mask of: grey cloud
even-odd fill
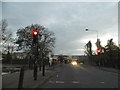
[[[116,35],[117,31],[117,29],[116,32],[113,28],[114,25],[116,29],[117,20],[117,3],[113,3],[107,2],[108,3],[102,2],[104,3],[96,2],[98,3],[93,2],[89,2],[85,3],[84,2],[74,3],[68,3],[63,2],[63,3],[48,2],[46,3],[42,2],[30,3],[31,2],[24,3],[26,2],[22,3],[18,2],[14,3],[5,2],[3,5],[3,18],[6,18],[8,22],[10,28],[12,28],[15,33],[17,29],[24,27],[28,25],[37,23],[43,25],[55,33],[56,39],[56,45],[55,52],[58,53],[58,51],[63,50],[61,51],[72,53],[83,53],[83,51],[75,51],[75,49],[84,48],[85,43],[80,42],[76,42],[76,40],[78,40],[86,36],[89,38],[92,37],[96,37],[96,32],[86,33],[85,30],[86,27],[90,29],[98,30],[100,34],[113,33],[114,33],[114,37]],[[108,29],[111,28],[111,29],[108,33]]]

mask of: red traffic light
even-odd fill
[[[32,31],[33,37],[33,43],[37,43],[38,41],[38,32],[39,31],[36,30]]]
[[[99,54],[103,51],[101,49],[97,49],[97,53]]]
[[[32,32],[34,36],[37,36],[38,35],[38,31],[36,30],[35,30]]]

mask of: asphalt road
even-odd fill
[[[109,72],[101,70],[98,70],[100,69],[89,65],[80,64],[76,66],[74,66],[71,64],[62,64],[62,65],[56,68],[57,69],[60,71],[47,82],[41,87],[38,88],[118,88],[118,73]]]

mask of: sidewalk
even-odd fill
[[[42,76],[42,71],[38,71],[38,76],[36,81],[34,80],[33,75],[33,70],[25,70],[24,76],[23,87],[24,88],[35,88],[40,87],[53,76],[58,72],[54,69],[52,69],[53,67],[48,68],[48,66],[45,71],[45,76]],[[3,77],[3,83],[1,84],[3,84],[2,88],[18,88],[19,74],[21,73],[18,72],[16,73],[15,73],[4,75],[3,75],[2,79]]]
[[[85,65],[89,65],[98,69],[103,70],[108,72],[119,73],[120,73],[120,70],[113,68],[106,67],[102,67],[102,65],[99,69],[99,66],[95,66],[88,64]]]
[[[88,64],[82,64],[84,65],[88,65],[93,67],[97,69],[103,70],[108,72],[119,73],[120,75],[120,70],[114,68],[104,67],[100,67],[99,69],[99,66],[95,66]]]
[[[106,71],[110,72],[119,73],[120,71],[120,70],[113,68],[101,67],[100,68],[100,69]]]

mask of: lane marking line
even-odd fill
[[[77,81],[76,81],[72,81],[72,83],[81,83]]]
[[[101,83],[106,83],[104,82],[98,82]]]
[[[56,81],[56,83],[61,83],[61,84],[65,82],[63,81]]]

